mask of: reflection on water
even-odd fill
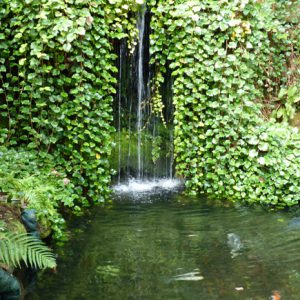
[[[118,200],[110,210],[95,209],[90,221],[83,219],[73,225],[71,241],[63,247],[57,249],[59,256],[57,274],[46,272],[40,275],[37,290],[27,298],[45,300],[50,299],[67,300],[102,299],[115,300],[130,299],[135,300],[224,299],[228,300],[241,299],[268,299],[272,295],[281,295],[281,299],[300,300],[300,222],[296,213],[276,212],[266,212],[259,208],[227,208],[207,203],[204,199],[190,201],[185,196],[168,194],[162,198],[161,193],[152,197],[148,203],[131,202],[130,195],[126,195],[126,199]]]
[[[232,258],[233,258],[238,255],[239,255],[240,251],[243,247],[243,245],[239,236],[234,233],[228,233],[227,236],[227,244],[231,249],[230,253],[231,251]]]

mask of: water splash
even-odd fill
[[[118,194],[140,194],[152,192],[167,191],[171,191],[179,189],[182,185],[182,181],[177,179],[172,179],[164,178],[166,179],[148,180],[143,180],[131,179],[127,182],[129,183],[122,184],[118,184],[113,187],[113,190]]]

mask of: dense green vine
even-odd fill
[[[299,7],[299,1],[259,0],[206,0],[202,1],[162,0],[150,0],[148,4],[152,12],[151,54],[156,76],[153,80],[154,84],[153,111],[161,115],[164,107],[158,91],[168,67],[172,70],[174,103],[175,143],[175,152],[177,159],[177,174],[187,179],[186,184],[191,193],[204,192],[213,196],[267,203],[280,206],[298,203],[300,196],[299,179],[300,155],[299,136],[288,125],[276,123],[269,119],[271,115],[284,122],[292,115],[297,104],[298,79],[291,65],[296,61],[299,54],[299,24],[298,15],[294,13]],[[7,146],[27,145],[29,149],[53,153],[57,161],[69,174],[77,190],[78,200],[87,203],[82,194],[95,201],[101,201],[108,193],[108,184],[110,180],[110,167],[108,161],[112,143],[112,102],[115,91],[116,56],[113,51],[115,39],[127,38],[132,50],[136,39],[135,13],[144,1],[138,0],[24,0],[3,0],[0,7],[0,81],[1,113],[0,142]]]
[[[85,195],[97,202],[107,195],[110,178],[110,169],[108,161],[112,143],[111,134],[114,130],[111,124],[112,118],[112,104],[116,81],[115,76],[116,71],[113,39],[128,37],[129,43],[133,46],[136,34],[134,13],[140,5],[132,0],[73,0],[3,0],[0,5],[0,79],[1,83],[0,92],[1,101],[0,106],[1,121],[0,132],[0,142],[7,146],[27,145],[29,149],[53,153],[57,159],[57,163],[66,169],[77,189],[78,200],[86,204]]]
[[[287,86],[288,66],[293,48],[293,55],[299,55],[299,21],[296,16],[288,16],[299,3],[295,1],[287,1],[283,4],[279,1],[256,1],[252,0],[220,1],[209,0],[201,1],[176,1],[151,0],[150,5],[153,14],[151,44],[152,62],[160,72],[165,72],[166,66],[172,69],[175,115],[175,152],[177,164],[177,174],[186,178],[186,186],[191,193],[205,193],[214,197],[265,203],[280,206],[297,204],[300,199],[299,181],[300,177],[300,138],[295,130],[284,124],[280,125],[263,119],[261,111],[264,107],[265,99],[275,97],[282,86]]]

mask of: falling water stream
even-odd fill
[[[144,41],[145,21],[145,8],[143,7],[139,14],[138,27],[139,32],[138,53],[138,62],[137,83],[138,81],[137,88],[137,98],[138,102],[137,113],[137,128],[138,142],[137,146],[138,158],[138,162],[137,179],[140,180],[142,175],[142,161],[141,157],[142,153],[141,143],[142,137],[142,131],[143,109],[143,104],[144,90],[145,92],[144,86],[143,65],[144,61],[143,56],[144,50],[144,46],[143,39]]]
[[[124,43],[121,43],[120,46],[119,59],[120,59],[119,78],[118,83],[119,81],[118,88],[118,92],[117,96],[118,102],[118,145],[118,184],[120,184],[121,178],[121,155],[122,151],[121,134],[121,113],[122,101],[121,103],[122,96],[121,94],[122,88],[121,84],[122,80],[122,67],[121,69],[122,64],[122,60],[124,47]]]

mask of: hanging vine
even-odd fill
[[[140,4],[132,0],[72,0],[68,1],[60,0],[3,0],[0,6],[0,47],[1,51],[0,66],[0,94],[1,100],[0,111],[1,117],[0,142],[7,146],[24,146],[38,150],[41,154],[51,152],[56,158],[57,164],[62,166],[67,171],[76,187],[79,202],[87,204],[85,196],[97,202],[102,201],[109,194],[110,170],[108,159],[112,146],[111,133],[115,130],[112,126],[112,104],[116,83],[115,74],[117,70],[115,66],[116,55],[113,50],[113,43],[115,39],[127,38],[130,48],[134,46],[136,30],[134,13]]]
[[[300,199],[300,189],[298,185],[300,174],[300,139],[295,130],[284,123],[279,124],[271,120],[272,115],[280,121],[288,120],[298,105],[297,93],[288,92],[292,83],[298,90],[296,71],[291,72],[291,65],[299,56],[299,16],[293,13],[299,6],[299,1],[254,0],[214,1],[150,0],[148,4],[152,12],[151,54],[156,76],[153,80],[154,86],[153,109],[156,114],[163,115],[164,106],[159,91],[168,68],[172,70],[173,85],[175,150],[178,175],[186,178],[186,186],[191,193],[204,193],[216,197],[267,203],[279,206],[296,204]],[[135,15],[143,1],[123,0],[41,0],[3,0],[0,6],[0,77],[1,85],[0,90],[1,104],[0,143],[12,147],[21,145],[40,151],[41,155],[48,152],[54,155],[58,164],[66,170],[77,190],[78,201],[85,205],[88,198],[97,202],[102,201],[109,192],[108,185],[111,173],[108,161],[112,144],[112,102],[115,92],[116,76],[114,40],[126,38],[133,50],[137,34]]]
[[[284,124],[275,123],[271,120],[267,121],[262,117],[261,111],[264,107],[267,96],[271,99],[276,97],[281,87],[286,85],[289,59],[292,47],[294,54],[299,56],[299,39],[295,37],[299,29],[299,18],[289,16],[289,12],[294,10],[299,1],[289,1],[284,4],[280,1],[256,1],[252,0],[218,1],[210,0],[200,1],[173,1],[151,0],[150,4],[152,12],[152,28],[151,45],[152,61],[158,71],[158,78],[154,83],[159,84],[161,76],[165,72],[167,65],[172,71],[175,112],[174,117],[175,152],[177,165],[177,175],[185,178],[188,191],[193,194],[204,193],[213,197],[283,206],[297,204],[300,199],[300,137],[296,130]]]

